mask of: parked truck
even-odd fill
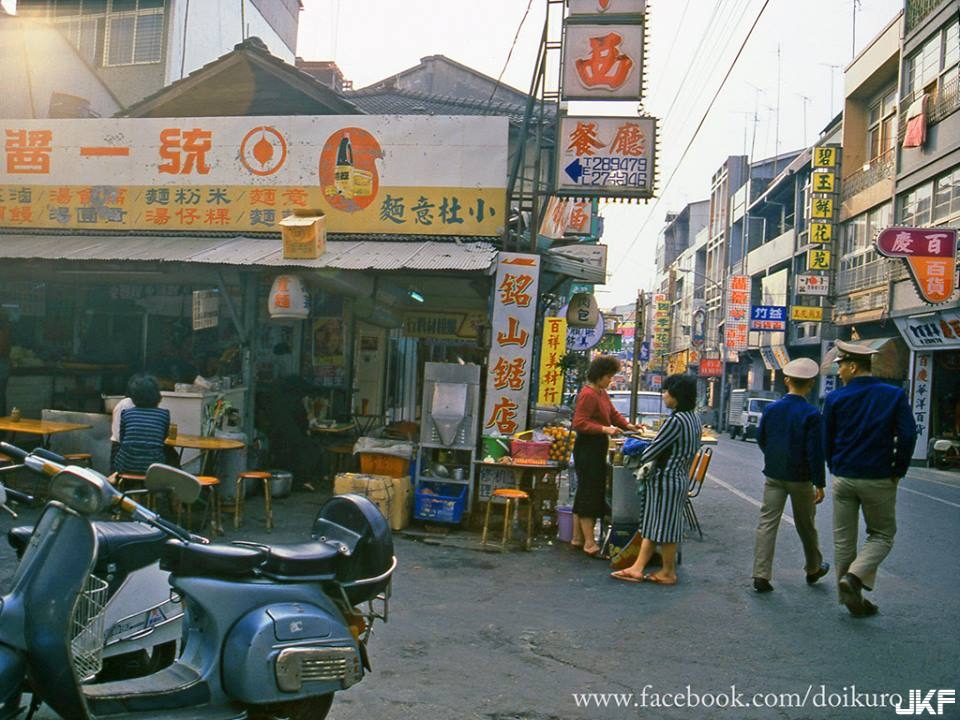
[[[740,436],[742,440],[756,439],[760,418],[766,406],[779,399],[780,394],[773,391],[737,389],[731,391],[727,420],[727,426],[731,439]]]

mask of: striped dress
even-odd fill
[[[131,407],[122,411],[120,420],[119,445],[115,460],[115,469],[119,472],[143,474],[152,463],[165,463],[165,446],[164,441],[168,432],[170,421],[170,412],[165,408]]]
[[[693,411],[675,412],[664,422],[653,441],[643,452],[640,459],[641,464],[657,459],[657,471],[647,483],[643,516],[640,529],[643,538],[659,543],[679,543],[682,538],[682,514],[688,487],[689,470],[701,442],[701,422]]]

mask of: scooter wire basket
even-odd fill
[[[104,641],[104,618],[108,583],[91,574],[87,579],[79,595],[73,616],[71,647],[76,673],[81,682],[95,676],[102,668]]]

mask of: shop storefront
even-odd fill
[[[960,454],[960,309],[952,308],[894,319],[910,350],[911,399],[918,428],[918,441],[913,460],[938,464],[947,457]]]

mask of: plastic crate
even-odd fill
[[[362,474],[383,475],[393,477],[408,477],[410,473],[410,459],[399,456],[379,453],[360,452],[360,470]]]
[[[447,523],[459,523],[462,518],[466,503],[467,491],[467,485],[429,481],[421,481],[416,490],[414,501],[414,515],[416,519]],[[428,489],[432,492],[423,492]]]

